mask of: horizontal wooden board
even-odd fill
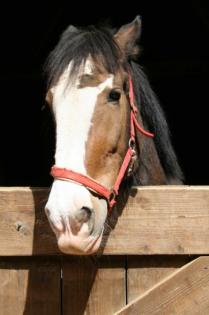
[[[56,240],[47,221],[44,211],[44,206],[47,200],[48,193],[48,189],[11,187],[7,188],[0,188],[0,255],[3,256],[39,255],[60,253],[56,245]]]
[[[154,315],[171,314],[175,315],[186,314],[194,315],[199,314],[209,314],[209,257],[205,256],[196,259],[190,263],[184,266],[166,278],[132,302],[115,314],[120,315],[150,315],[150,314]]]
[[[209,186],[150,186],[148,187],[133,188],[129,197],[127,204],[110,234],[107,238],[105,247],[102,253],[115,255],[128,254],[152,255],[157,254],[209,254]],[[47,199],[48,193],[48,189],[38,188],[4,188],[0,187],[0,256],[25,255],[45,255],[60,254],[56,244],[56,240],[50,228],[43,209]],[[118,212],[122,211],[118,205]]]

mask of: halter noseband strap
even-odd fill
[[[130,111],[130,133],[129,146],[128,148],[122,164],[120,168],[118,176],[112,189],[109,189],[87,176],[71,170],[65,168],[61,168],[55,165],[51,169],[51,174],[54,178],[62,180],[71,181],[80,184],[93,191],[100,196],[106,199],[109,207],[109,213],[116,202],[116,198],[118,194],[121,183],[126,173],[131,174],[133,168],[134,160],[136,153],[135,149],[136,135],[136,130],[144,135],[148,137],[154,137],[154,134],[147,131],[142,128],[138,122],[136,117],[138,110],[134,103],[134,98],[133,85],[132,80],[129,74],[129,97],[131,110]]]

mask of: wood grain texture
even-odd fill
[[[202,256],[181,268],[166,278],[161,282],[146,292],[141,296],[115,314],[120,315],[151,315],[165,315],[169,314],[176,315],[205,315],[209,314],[209,256]]]
[[[151,186],[149,187],[133,188],[127,203],[113,230],[108,237],[103,253],[115,255],[132,254],[148,255],[161,254],[209,254],[209,186],[198,187],[190,186]],[[50,228],[43,210],[48,194],[48,189],[12,188],[0,188],[0,255],[43,255],[60,254],[56,244],[56,240]]]
[[[121,256],[122,257],[103,257],[99,259],[92,257],[72,257],[68,259],[65,259],[62,265],[63,275],[63,315],[71,314],[72,315],[111,315],[117,311],[126,304],[125,266],[125,258]]]
[[[60,315],[60,268],[59,264],[42,259],[38,260],[33,258],[33,260],[24,258],[21,259],[17,258],[10,259],[0,258],[0,314],[5,315],[38,315],[36,314],[45,315]]]
[[[136,298],[143,294],[150,289],[160,281],[175,271],[180,268],[185,264],[191,261],[191,257],[179,256],[127,256],[127,303],[129,303]]]

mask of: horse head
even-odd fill
[[[48,64],[49,84],[46,98],[52,110],[56,126],[56,139],[55,164],[51,173],[54,179],[48,201],[45,208],[48,219],[53,230],[56,235],[59,248],[63,253],[82,254],[91,254],[97,251],[100,245],[106,219],[115,202],[122,181],[133,173],[139,159],[140,152],[135,133],[136,128],[149,137],[154,136],[144,130],[142,118],[134,103],[134,95],[130,62],[138,53],[137,42],[141,32],[141,19],[137,17],[133,22],[122,27],[115,33],[105,29],[97,29],[92,26],[85,29],[70,26],[63,34],[58,44],[49,56]],[[158,173],[163,173],[162,168],[159,163]],[[164,175],[162,175],[161,183],[165,181]]]

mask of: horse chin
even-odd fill
[[[97,252],[100,246],[103,234],[103,230],[102,233],[98,236],[94,237],[90,236],[85,239],[82,238],[78,236],[73,236],[67,237],[63,235],[58,238],[58,246],[60,251],[66,254],[81,255],[89,255],[93,254]]]
[[[107,204],[105,200],[100,200],[97,198],[93,198],[92,202],[94,206],[94,214],[92,218],[92,229],[90,229],[90,221],[84,222],[76,231],[76,226],[78,226],[78,221],[74,219],[69,220],[69,224],[66,225],[64,231],[60,232],[61,233],[56,233],[57,239],[57,243],[60,251],[66,254],[81,255],[90,255],[96,253],[100,247],[103,235],[105,221],[107,216]]]

